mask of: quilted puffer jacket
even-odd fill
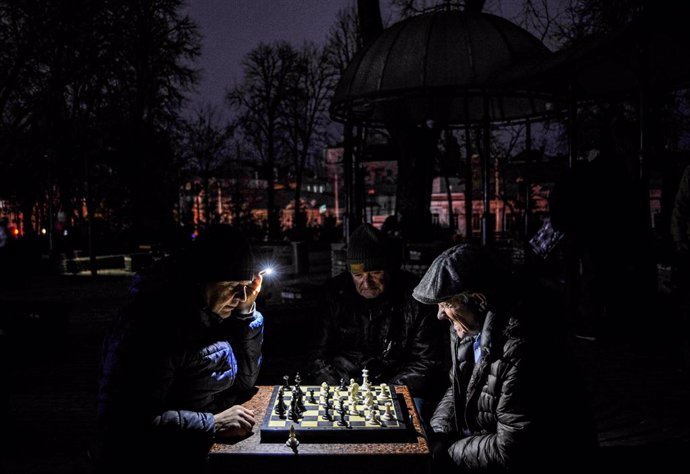
[[[361,379],[363,368],[369,368],[369,380],[376,383],[382,382],[407,385],[414,396],[431,397],[430,390],[442,382],[440,397],[447,383],[442,380],[442,350],[445,332],[442,324],[436,319],[433,307],[419,303],[411,297],[412,290],[419,279],[414,275],[404,271],[393,271],[385,291],[379,298],[368,300],[358,295],[350,273],[343,273],[326,282],[323,289],[321,311],[315,323],[315,344],[311,360],[311,377],[315,383],[337,384],[342,377],[348,382],[350,378]]]
[[[455,472],[549,472],[538,469],[555,469],[587,462],[596,444],[596,435],[584,384],[575,365],[564,349],[563,340],[531,321],[536,316],[524,306],[518,306],[511,311],[499,313],[489,312],[480,337],[482,357],[476,366],[474,362],[473,337],[459,338],[451,328],[452,384],[439,404],[430,422],[435,439],[444,439]]]
[[[233,405],[236,399],[253,388],[260,368],[263,333],[263,316],[257,311],[242,317],[233,316],[224,320],[202,306],[198,290],[173,279],[160,284],[155,281],[167,270],[162,268],[134,281],[131,301],[114,323],[105,340],[98,396],[98,420],[103,439],[105,464],[131,467],[133,463],[161,469],[165,466],[192,470],[202,470],[209,449],[213,441],[214,425],[213,415]]]

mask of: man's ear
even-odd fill
[[[468,295],[468,300],[467,304],[473,312],[478,313],[486,313],[488,308],[488,304],[486,296],[482,293],[477,292],[473,292]]]

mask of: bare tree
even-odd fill
[[[297,81],[288,92],[284,105],[287,148],[292,158],[292,167],[295,179],[294,200],[294,218],[293,223],[298,233],[304,229],[306,223],[301,210],[301,183],[308,157],[318,152],[325,142],[326,126],[328,122],[327,112],[329,101],[334,85],[334,77],[329,68],[324,67],[328,54],[326,49],[321,49],[312,43],[306,43],[299,52],[296,75]]]
[[[183,123],[182,148],[183,155],[186,159],[187,169],[200,177],[204,196],[204,206],[203,211],[207,225],[219,219],[211,217],[210,197],[211,193],[210,185],[212,177],[217,177],[227,157],[229,140],[233,133],[233,129],[229,125],[221,123],[217,110],[207,105],[198,110],[193,118]]]
[[[243,81],[235,86],[227,95],[228,104],[238,112],[238,125],[244,137],[264,164],[263,170],[267,181],[267,205],[269,238],[277,239],[279,231],[278,215],[275,205],[275,169],[278,158],[279,131],[285,126],[284,106],[288,95],[299,79],[296,74],[299,55],[291,45],[282,41],[269,44],[262,43],[247,54],[242,63],[244,67]]]
[[[333,68],[337,74],[341,74],[348,66],[356,53],[363,46],[363,40],[360,32],[359,23],[359,17],[354,6],[342,9],[337,14],[336,21],[330,28],[325,48],[328,65]]]

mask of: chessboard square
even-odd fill
[[[268,424],[269,427],[284,427],[286,424],[286,420],[271,420]]]
[[[311,416],[318,416],[319,412],[319,410],[318,409],[312,410],[313,409],[308,409],[302,413],[302,416],[306,417]]]
[[[352,415],[349,417],[349,421],[352,422],[358,422],[365,421],[365,418],[362,416],[358,416]]]
[[[304,420],[300,423],[301,427],[317,427],[318,425],[318,421],[314,420],[308,420],[306,421]]]

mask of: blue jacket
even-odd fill
[[[118,463],[127,466],[138,457],[150,461],[158,470],[167,464],[178,467],[185,465],[202,466],[213,440],[214,426],[213,415],[231,406],[254,387],[261,363],[261,347],[263,336],[263,316],[257,311],[242,317],[232,316],[225,320],[202,306],[200,289],[189,282],[165,274],[171,270],[167,262],[135,279],[131,293],[131,301],[118,317],[106,337],[102,359],[98,401],[98,420],[103,439],[106,464]]]

